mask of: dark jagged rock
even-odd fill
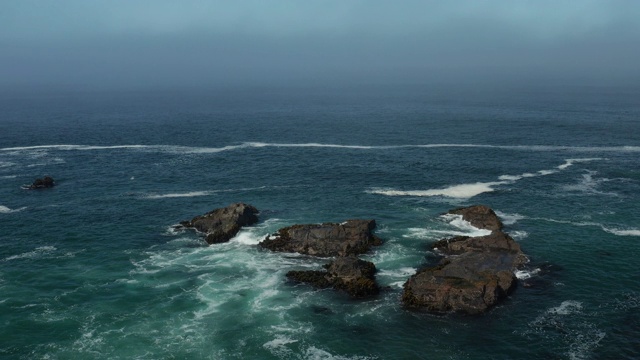
[[[375,275],[376,269],[373,263],[359,259],[354,256],[348,256],[346,257],[339,257],[330,263],[325,265],[326,271],[290,271],[286,275],[289,279],[299,282],[307,283],[317,288],[333,288],[344,291],[354,298],[362,298],[378,294],[380,290],[375,281]]]
[[[45,178],[37,178],[29,187],[29,189],[39,189],[50,188],[54,186],[55,184],[54,179],[48,176],[43,177]]]
[[[182,227],[193,228],[205,234],[205,240],[210,244],[227,242],[237,234],[242,227],[256,223],[258,219],[257,215],[258,211],[255,207],[242,203],[236,203],[223,208],[216,209],[203,215],[196,217],[189,221],[184,221],[180,223]]]
[[[406,306],[425,309],[434,313],[456,312],[476,314],[486,311],[508,295],[515,287],[518,282],[513,272],[527,261],[518,244],[508,235],[500,230],[502,223],[492,218],[496,215],[491,209],[474,207],[472,219],[476,219],[475,223],[469,220],[472,224],[493,230],[490,235],[476,237],[458,236],[433,243],[433,247],[445,256],[438,265],[420,270],[405,283],[402,301]],[[449,213],[467,214],[462,208]]]
[[[487,253],[503,251],[514,253],[522,254],[520,245],[508,235],[501,231],[494,231],[490,234],[485,236],[475,237],[461,236],[440,240],[432,245],[433,249],[437,250],[446,255],[457,255],[472,251]]]
[[[340,224],[334,223],[295,225],[280,229],[277,233],[266,238],[259,245],[272,251],[287,252],[294,252],[322,257],[355,255],[367,252],[371,246],[380,245],[382,241],[376,236],[372,232],[376,225],[374,220],[349,220]]]
[[[475,227],[493,231],[502,229],[503,225],[499,218],[491,208],[483,205],[476,205],[473,206],[455,209],[448,212],[450,214],[462,215],[463,219]]]

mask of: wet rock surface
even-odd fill
[[[236,235],[242,227],[254,224],[258,221],[258,210],[253,206],[242,203],[235,203],[223,208],[215,209],[203,215],[194,217],[192,220],[180,222],[180,227],[192,228],[205,234],[205,239],[208,244],[222,243],[228,241]]]
[[[55,183],[53,178],[48,176],[43,177],[45,178],[38,178],[27,188],[30,189],[42,189],[54,187]]]
[[[476,228],[484,229],[493,231],[502,229],[503,225],[500,219],[492,209],[484,205],[477,205],[451,210],[447,214],[462,215],[463,220],[467,221]]]
[[[450,213],[459,214],[475,221],[475,226],[494,230],[489,235],[477,237],[458,236],[433,243],[433,248],[445,257],[435,266],[424,268],[411,277],[404,285],[402,300],[405,306],[424,309],[436,313],[456,312],[474,314],[485,312],[503,299],[516,287],[517,280],[513,272],[528,260],[517,243],[507,234],[501,231],[502,224],[491,209],[484,207],[472,207],[457,209]]]
[[[354,256],[348,256],[337,258],[325,266],[326,271],[290,271],[286,275],[290,280],[309,284],[316,288],[332,288],[344,291],[352,297],[357,298],[362,298],[372,296],[378,294],[380,290],[375,280],[375,275],[376,269],[374,264],[368,261],[362,260]]]
[[[371,232],[376,226],[375,220],[349,220],[342,223],[332,223],[316,224],[294,225],[280,229],[277,233],[269,236],[259,244],[261,247],[280,252],[292,252],[322,257],[357,255],[369,251],[370,247],[382,244],[380,239]]]

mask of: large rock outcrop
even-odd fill
[[[348,256],[346,257],[339,257],[325,266],[326,271],[290,271],[285,275],[293,281],[307,283],[317,288],[332,288],[344,291],[351,296],[355,298],[362,298],[374,295],[379,293],[379,288],[375,281],[375,275],[376,269],[373,263],[359,259],[354,256]]]
[[[467,221],[477,228],[489,230],[493,231],[502,229],[503,225],[499,218],[492,209],[484,205],[477,205],[451,210],[448,213],[462,216],[463,220]]]
[[[357,255],[367,252],[372,245],[381,245],[381,240],[371,232],[376,227],[375,220],[349,220],[340,224],[334,223],[295,225],[280,229],[277,233],[269,236],[258,245],[273,251],[286,252],[293,252],[322,257]]]
[[[512,291],[518,282],[513,272],[527,261],[519,245],[507,234],[500,230],[495,228],[498,222],[482,220],[483,228],[493,228],[492,233],[486,236],[474,237],[460,236],[439,241],[433,244],[433,248],[445,256],[436,266],[421,269],[405,283],[402,301],[406,306],[425,309],[434,313],[457,312],[472,314],[482,313],[495,305]],[[482,213],[492,217],[495,213],[483,210]],[[463,209],[457,209],[458,214]]]
[[[200,216],[194,217],[193,220],[180,222],[181,226],[194,229],[205,234],[205,240],[210,244],[227,242],[237,234],[242,227],[256,223],[258,219],[257,215],[258,211],[255,207],[242,203],[236,203],[223,208],[219,208]]]

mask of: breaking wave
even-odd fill
[[[0,206],[0,213],[12,213],[21,211],[25,209],[26,209],[26,207],[22,207],[17,209],[11,209],[5,206],[1,205]]]
[[[515,183],[517,181],[526,178],[550,175],[555,173],[560,170],[564,170],[576,163],[603,160],[602,158],[586,158],[582,159],[566,159],[564,164],[559,165],[555,170],[541,170],[534,173],[525,173],[518,175],[502,175],[498,177],[500,181],[453,185],[448,187],[439,189],[417,190],[412,190],[406,191],[391,189],[373,189],[366,191],[369,193],[390,196],[411,196],[424,197],[439,196],[462,199],[467,199],[483,193],[491,192],[495,191],[495,186]]]
[[[499,145],[442,143],[438,144],[415,144],[393,145],[351,145],[316,143],[276,143],[254,142],[245,142],[240,144],[217,147],[197,147],[174,145],[144,145],[140,144],[124,145],[77,145],[71,144],[43,145],[0,148],[4,152],[32,150],[52,150],[77,151],[127,149],[134,150],[150,150],[180,153],[214,153],[249,148],[282,147],[351,149],[370,150],[414,148],[480,148],[527,151],[563,151],[586,152],[640,152],[640,146],[587,147],[577,146],[522,145]],[[577,159],[570,163],[564,164],[562,169],[573,164]]]

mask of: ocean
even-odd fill
[[[406,86],[336,88],[233,88],[213,90],[98,92],[53,92],[4,94],[0,99],[0,359],[639,359],[640,351],[640,89],[607,87],[565,87],[457,89],[453,87]],[[441,215],[453,208],[484,203],[496,211],[531,261],[518,274],[519,286],[505,301],[482,316],[436,315],[402,308],[402,284],[418,269],[438,261],[429,244],[452,235],[474,234],[478,229]],[[384,244],[361,257],[377,265],[377,282],[386,289],[373,299],[355,300],[333,290],[317,290],[285,280],[289,270],[320,269],[329,259],[273,252],[257,247],[258,242],[281,227],[297,224],[346,221],[353,218],[375,219]],[[236,202],[245,202],[260,209],[259,222],[242,230],[230,242],[208,246],[197,233],[173,229],[178,222]],[[22,187],[47,174],[57,181],[54,189],[26,190]]]

